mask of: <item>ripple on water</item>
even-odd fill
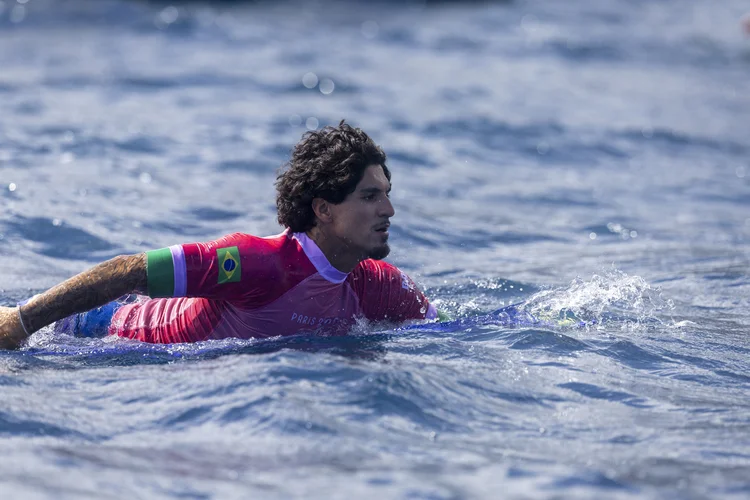
[[[527,330],[522,333],[518,333],[511,340],[510,349],[521,350],[525,350],[536,349],[553,353],[568,355],[572,353],[591,350],[592,346],[584,342],[558,332],[539,330]]]
[[[115,146],[120,150],[131,153],[140,153],[160,155],[164,153],[168,147],[174,144],[174,140],[168,137],[157,137],[149,135],[137,135],[124,140],[115,142]]]
[[[601,387],[591,384],[576,382],[568,382],[570,383],[558,384],[559,387],[571,390],[579,394],[589,398],[598,399],[614,402],[618,402],[630,406],[642,408],[649,408],[655,406],[647,403],[645,399],[626,392]]]
[[[20,436],[35,437],[44,436],[75,439],[90,439],[88,436],[77,431],[54,424],[37,420],[30,418],[24,418],[3,412],[0,412],[0,435],[11,436]]]
[[[644,370],[657,370],[674,363],[671,359],[652,353],[630,341],[624,340],[618,340],[611,345],[603,349],[597,351],[598,354],[615,359],[621,363],[632,368]]]
[[[238,218],[244,216],[244,214],[240,212],[214,208],[214,207],[205,206],[203,207],[194,207],[188,210],[189,215],[199,221],[230,221]]]
[[[243,160],[229,160],[220,162],[215,165],[215,169],[219,171],[238,171],[263,174],[273,174],[278,167],[275,162],[268,160],[247,159]]]
[[[57,219],[52,219],[40,217],[25,217],[21,215],[15,215],[8,221],[2,222],[3,231],[11,238],[18,237],[37,244],[36,252],[51,257],[65,259],[84,259],[91,260],[115,256],[119,251],[117,246],[82,229],[63,223],[56,223]]]
[[[669,153],[685,154],[686,150],[706,150],[710,152],[722,152],[740,156],[749,154],[748,146],[728,138],[714,137],[707,137],[690,134],[677,130],[658,127],[649,129],[629,130],[614,130],[609,133],[613,139],[624,138],[636,144],[646,141],[651,147],[655,147]]]

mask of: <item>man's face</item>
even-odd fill
[[[381,165],[372,165],[367,167],[362,179],[357,185],[355,191],[349,195],[343,202],[337,205],[331,205],[331,213],[333,217],[332,232],[347,246],[347,250],[361,254],[361,258],[381,259],[387,256],[390,250],[387,242],[389,237],[388,228],[390,226],[389,219],[396,213],[389,198],[391,187]]]

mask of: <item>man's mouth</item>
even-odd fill
[[[388,230],[389,226],[390,228],[390,223],[386,223],[379,225],[374,228],[376,232],[385,233],[387,234]]]

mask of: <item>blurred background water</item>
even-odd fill
[[[408,271],[457,322],[402,329],[363,324],[345,338],[312,337],[157,346],[111,339],[75,339],[41,330],[21,351],[0,353],[0,491],[4,498],[713,498],[750,496],[750,312],[750,43],[739,27],[748,2],[737,0],[533,0],[509,2],[230,2],[178,4],[115,0],[0,0],[0,304],[13,304],[113,255],[211,239],[233,231],[276,235],[273,179],[302,133],[344,119],[364,129],[388,152],[396,205],[390,261]],[[590,326],[511,327],[470,319],[512,302],[548,320],[575,316]]]

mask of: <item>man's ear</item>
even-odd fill
[[[324,223],[328,223],[332,221],[331,204],[325,200],[321,198],[314,198],[312,201],[312,208],[316,216],[320,221]]]

